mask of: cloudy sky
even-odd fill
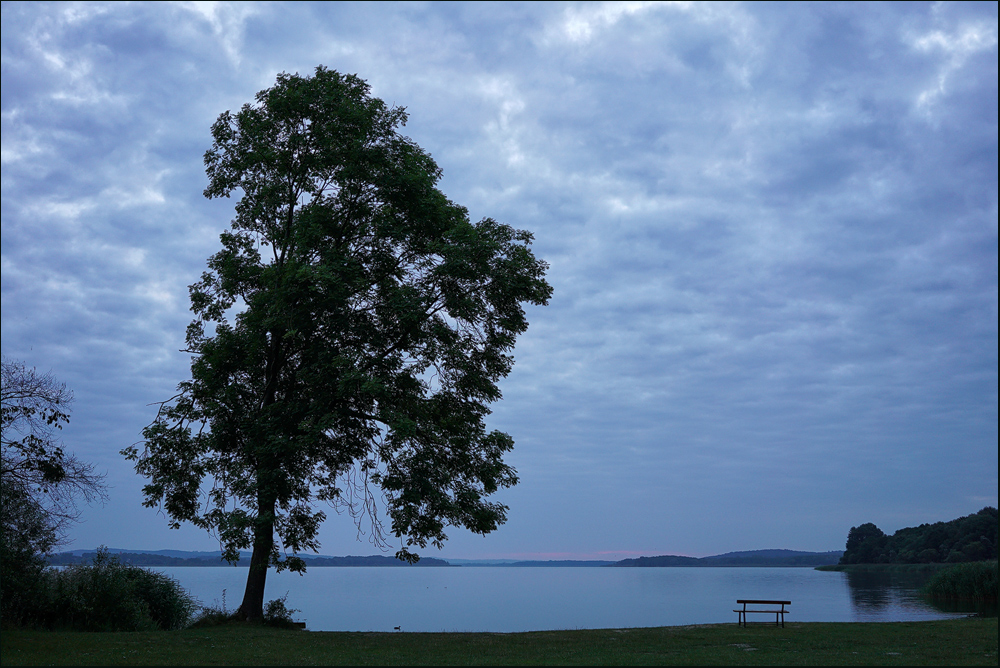
[[[585,4],[9,3],[2,8],[2,353],[63,380],[76,395],[65,446],[108,475],[109,503],[85,509],[71,547],[217,549],[214,538],[190,527],[171,532],[164,517],[141,506],[141,480],[118,452],[132,443],[188,371],[189,357],[179,352],[190,314],[186,287],[198,279],[232,217],[234,200],[205,200],[203,159],[214,118],[249,101],[281,72],[311,73],[320,64],[367,79],[374,95],[409,110],[406,132],[443,168],[442,190],[476,219],[489,216],[536,234],[535,253],[550,263],[551,304],[529,310],[530,324],[489,425],[511,433],[521,484],[499,496],[510,508],[508,524],[486,538],[456,528],[440,557],[607,558],[662,554],[706,555],[748,549],[842,550],[849,527],[872,520],[884,530],[955,518],[998,503],[997,4],[795,4],[589,3]],[[321,533],[324,554],[374,554],[347,517],[332,513]]]

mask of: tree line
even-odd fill
[[[976,513],[946,522],[939,522],[900,529],[890,536],[886,534],[873,523],[866,523],[850,529],[844,553],[840,560],[841,564],[906,563],[955,563],[992,560],[997,560],[998,528],[998,510],[992,507],[985,507]]]
[[[836,564],[841,555],[842,551],[816,552],[808,552],[779,549],[736,552],[699,558],[673,555],[665,555],[625,559],[612,564],[617,567],[747,567],[756,566],[773,567],[780,566],[793,567],[816,566]]]

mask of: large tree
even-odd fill
[[[191,373],[144,431],[144,442],[122,451],[150,481],[144,488],[146,506],[161,506],[176,527],[183,520],[217,533],[228,560],[237,560],[241,549],[253,548],[241,616],[252,620],[261,617],[267,567],[304,569],[299,551],[318,549],[317,530],[325,517],[316,500],[347,508],[359,522],[366,516],[376,542],[391,534],[399,538],[398,558],[415,561],[411,547],[442,546],[449,524],[485,534],[504,522],[506,507],[487,498],[499,488],[516,484],[516,473],[502,458],[514,446],[510,435],[484,428],[490,403],[502,398],[497,383],[511,371],[516,336],[528,328],[523,303],[546,304],[552,290],[543,278],[547,266],[530,252],[532,235],[487,218],[471,224],[466,209],[448,200],[436,187],[441,172],[429,154],[397,131],[408,116],[372,96],[364,80],[318,66],[313,77],[285,74],[237,113],[224,112],[212,127],[213,147],[205,154],[209,199],[241,192],[234,219],[200,281],[190,287],[191,307],[197,318],[187,329],[187,351],[192,354]],[[392,526],[384,529],[379,508],[386,512]]]

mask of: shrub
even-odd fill
[[[242,623],[241,617],[235,612],[227,611],[225,600],[226,591],[224,589],[221,606],[216,599],[216,606],[203,606],[197,617],[191,625],[192,628],[199,628],[216,626],[234,623]],[[268,626],[280,628],[299,628],[291,616],[299,610],[288,608],[286,604],[288,592],[279,599],[268,601],[263,610],[263,623]]]
[[[998,561],[986,561],[961,563],[943,570],[934,575],[922,591],[929,597],[941,600],[998,601]]]
[[[287,608],[286,604],[288,592],[284,596],[267,602],[263,610],[264,624],[281,628],[290,628],[295,626],[292,615],[299,610]]]
[[[45,595],[39,590],[43,586],[46,563],[43,555],[56,543],[57,533],[40,503],[26,492],[24,488],[5,479],[0,479],[0,621],[5,624],[20,625],[27,623],[34,615],[39,599]]]
[[[133,631],[163,629],[167,630],[183,628],[189,624],[197,602],[173,579],[166,575],[123,563],[102,547],[90,565],[75,565],[60,571],[50,569],[41,573],[35,587],[36,598],[19,622],[27,625],[85,631]]]
[[[9,550],[8,540],[0,540],[0,623],[13,626],[30,625],[37,616],[39,604],[47,597],[47,576],[45,559],[40,555]]]
[[[187,592],[182,589],[177,581],[165,574],[138,567],[128,566],[127,577],[131,582],[133,595],[147,605],[149,617],[158,628],[165,630],[181,629],[188,625],[197,606],[196,602]]]
[[[132,583],[126,572],[126,567],[115,557],[110,557],[103,551],[96,556],[91,565],[72,566],[53,573],[53,593],[46,612],[45,625],[52,628],[66,628],[83,631],[129,631],[152,630],[155,626],[149,613],[148,605],[134,593]]]

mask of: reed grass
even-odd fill
[[[998,602],[998,561],[970,562],[953,565],[935,574],[921,591],[933,600],[949,600],[983,602]]]

